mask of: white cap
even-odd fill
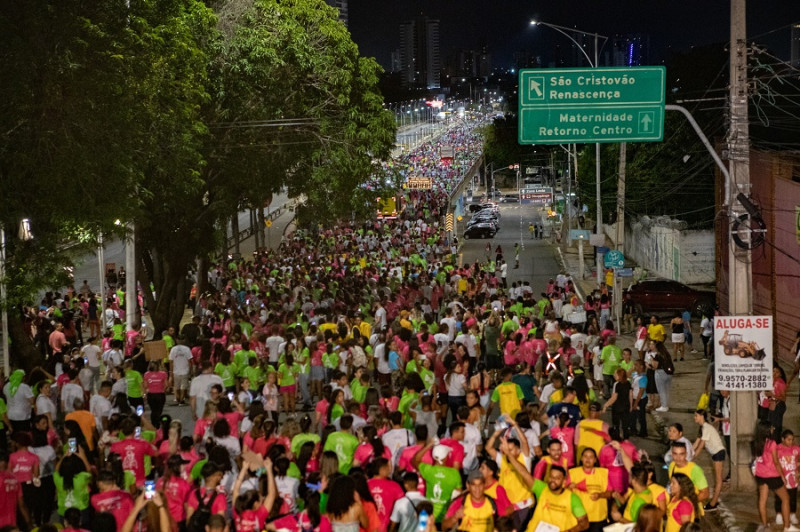
[[[449,446],[438,444],[433,447],[432,454],[433,460],[441,461],[445,460],[451,451],[451,449]]]

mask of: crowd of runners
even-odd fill
[[[452,193],[480,155],[481,140],[473,124],[464,124],[391,163],[402,175],[433,177],[434,189],[407,191],[404,211],[396,218],[291,233],[276,250],[262,250],[253,261],[225,260],[208,272],[213,292],[194,295],[194,318],[179,330],[163,331],[169,354],[164,360],[147,360],[140,327],[126,332],[114,313],[125,294],[112,295],[110,331],[71,345],[63,329],[75,329],[75,319],[98,320],[87,309],[94,296],[70,292],[30,314],[31,334],[37,336],[43,313],[55,323],[45,346],[51,364],[27,374],[17,369],[4,384],[0,410],[5,424],[0,435],[0,530],[185,531],[260,531],[409,532],[429,530],[506,531],[601,530],[614,522],[644,532],[689,530],[702,526],[704,513],[717,507],[720,483],[711,494],[704,472],[691,458],[705,448],[717,463],[725,460],[725,447],[707,411],[696,412],[702,437],[688,442],[679,425],[671,427],[667,482],[658,485],[656,466],[628,437],[647,434],[648,394],[657,395],[656,372],[671,374],[672,361],[657,323],[645,328],[641,352],[619,349],[614,325],[604,308],[610,294],[597,294],[598,303],[578,301],[571,278],[563,272],[541,288],[522,281],[507,289],[488,260],[460,267],[443,223]],[[755,473],[784,500],[797,471],[790,432],[779,445],[765,432]],[[178,408],[190,409],[194,423],[187,427],[163,412],[169,396]],[[453,146],[455,158],[445,163],[438,156],[442,146]],[[786,505],[781,513],[789,531],[795,518]],[[719,419],[727,422],[724,399]]]

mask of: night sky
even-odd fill
[[[633,33],[649,34],[651,46],[651,63],[660,62],[670,50],[685,50],[693,46],[725,41],[729,38],[730,0],[548,0],[539,2],[524,0],[447,0],[436,2],[428,0],[349,0],[350,30],[363,55],[375,57],[384,67],[390,66],[390,53],[399,46],[399,23],[421,14],[440,19],[440,52],[443,66],[452,48],[479,49],[483,45],[488,46],[495,67],[511,67],[514,51],[524,49],[547,55],[554,39],[568,45],[567,39],[548,27],[529,27],[529,21],[534,18],[551,23],[609,36]],[[752,37],[774,30],[778,30],[757,40],[771,47],[781,58],[789,59],[789,23],[800,22],[800,0],[749,0],[748,5],[748,35]]]

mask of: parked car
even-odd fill
[[[471,224],[482,222],[488,222],[492,223],[499,224],[499,216],[493,213],[484,213],[482,211],[474,216],[466,223]]]
[[[689,310],[696,315],[707,314],[714,309],[716,296],[714,292],[697,290],[677,281],[666,279],[646,279],[633,284],[624,294],[626,298],[631,298],[637,315],[645,312],[664,311],[680,311]]]
[[[518,203],[519,201],[519,195],[517,194],[507,194],[500,198],[500,203]]]
[[[480,222],[467,227],[463,235],[464,239],[483,238],[491,238],[495,236],[497,229],[495,225],[491,223]]]

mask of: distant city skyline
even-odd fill
[[[639,34],[647,38],[647,45],[640,49],[647,54],[639,60],[658,65],[673,51],[683,51],[695,46],[726,42],[729,38],[729,0],[677,0],[655,3],[638,0],[617,0],[611,9],[592,0],[568,0],[540,5],[509,0],[496,0],[490,3],[474,0],[433,3],[421,0],[407,0],[392,2],[376,2],[372,0],[348,0],[349,29],[362,54],[374,57],[387,70],[392,70],[392,55],[399,49],[399,25],[423,14],[439,22],[439,43],[443,59],[458,50],[486,51],[491,54],[493,67],[512,68],[523,55],[544,65],[572,62],[572,45],[567,38],[546,27],[530,27],[529,20],[535,19],[609,36],[610,40],[603,48],[602,63],[609,64],[622,60],[621,50],[612,51],[614,38]],[[800,2],[796,0],[772,0],[768,9],[762,3],[751,0],[748,4],[748,35],[787,60],[791,57],[791,24],[800,22]],[[634,43],[634,53],[640,47]]]

